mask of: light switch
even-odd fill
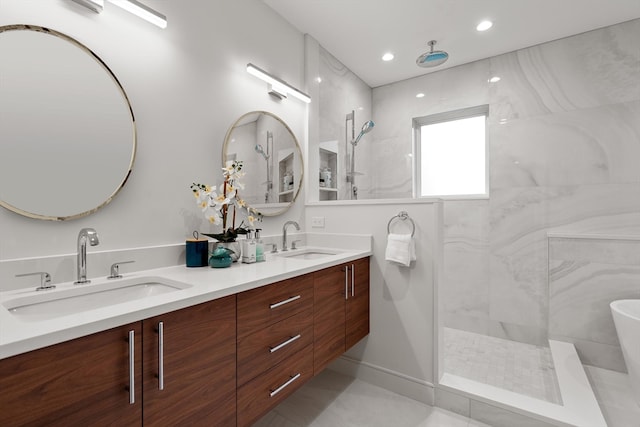
[[[311,222],[312,228],[324,228],[325,226],[325,217],[312,217],[312,221]]]

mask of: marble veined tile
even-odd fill
[[[550,259],[549,308],[549,333],[612,345],[619,345],[609,305],[614,300],[633,297],[640,298],[640,264],[626,265],[581,261]]]
[[[403,144],[399,141],[395,139],[379,139],[376,134],[370,133],[372,140],[362,140],[362,143],[358,145],[357,150],[368,148],[370,155],[370,165],[381,165],[380,167],[370,168],[369,173],[368,180],[373,198],[412,198],[413,190],[412,169],[413,157],[411,156],[412,150],[411,145],[411,141]],[[360,180],[361,176],[355,179]]]
[[[492,114],[503,119],[521,118],[561,111],[588,108],[640,99],[640,50],[637,43],[640,38],[640,19],[631,21],[491,58],[492,75],[501,76],[501,81],[492,86]]]
[[[489,288],[490,284],[489,267],[489,242],[488,238],[489,220],[489,200],[474,200],[472,201],[448,201],[444,203],[444,284],[442,291],[445,297],[444,304],[446,315],[445,320],[447,325],[468,330],[479,331],[480,324],[484,324],[483,330],[488,333],[489,305]],[[460,322],[464,319],[470,319],[473,323],[466,327]]]
[[[491,160],[490,181],[491,189],[507,187],[577,185],[603,183],[640,183],[640,168],[637,163],[640,156],[640,100],[626,103],[607,105],[602,107],[583,109],[514,120],[501,124],[493,119],[490,124],[490,156]]]
[[[588,220],[598,220],[607,223],[622,213],[640,213],[640,199],[637,185],[621,184],[617,185],[604,185],[556,187],[538,187],[503,189],[492,191],[490,203],[490,244],[491,318],[503,322],[540,328],[546,327],[547,305],[547,279],[548,258],[547,230],[552,227],[566,226]]]
[[[632,240],[593,238],[587,239],[581,238],[555,237],[551,237],[549,241],[550,260],[570,260],[574,262],[590,262],[611,264],[618,265],[640,265],[640,239],[636,240]]]

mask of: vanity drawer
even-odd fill
[[[237,349],[237,379],[238,385],[244,384],[255,377],[271,368],[282,361],[313,343],[313,317],[310,312],[304,311],[238,340]]]
[[[301,351],[286,359],[268,371],[238,389],[237,396],[237,406],[238,412],[237,425],[241,427],[250,425],[278,404],[311,378],[313,374],[313,346],[309,345]]]
[[[257,330],[278,322],[300,312],[312,312],[313,302],[313,275],[309,274],[286,280],[237,294],[237,331],[239,339]]]

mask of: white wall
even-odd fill
[[[335,369],[355,374],[368,381],[427,403],[433,403],[434,364],[434,295],[437,272],[437,254],[441,249],[441,203],[404,203],[400,201],[392,204],[345,204],[329,206],[306,206],[306,223],[310,224],[313,217],[325,217],[325,229],[308,228],[308,231],[335,233],[368,234],[373,235],[373,255],[371,259],[370,291],[371,329],[370,335],[348,352],[347,357],[356,363],[340,360],[334,365]],[[415,234],[417,261],[409,267],[404,267],[384,261],[388,221],[402,210],[406,211],[416,224]],[[392,232],[403,233],[411,231],[408,222],[395,221],[391,225]]]
[[[168,28],[162,30],[109,3],[101,14],[96,14],[70,0],[1,0],[0,5],[0,25],[29,24],[48,27],[69,35],[93,50],[113,71],[128,94],[136,120],[138,135],[138,151],[132,174],[124,188],[110,204],[90,216],[66,222],[54,222],[29,219],[0,208],[0,260],[75,253],[77,232],[84,227],[94,227],[100,235],[100,251],[180,243],[196,229],[206,231],[210,226],[203,221],[188,187],[193,181],[213,183],[221,180],[221,150],[226,131],[239,116],[251,110],[267,110],[281,117],[292,129],[302,144],[305,139],[306,105],[294,99],[276,101],[268,95],[266,85],[245,71],[246,63],[252,62],[304,90],[304,40],[301,34],[259,0],[210,1],[204,0],[173,1],[161,0],[144,0],[146,4],[168,16]],[[302,223],[304,206],[299,202],[283,217],[267,218],[262,225],[264,235],[278,233],[285,219],[295,219]]]

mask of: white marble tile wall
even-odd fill
[[[410,197],[412,190],[412,118],[484,104],[490,105],[488,136],[489,146],[490,199],[486,200],[445,201],[445,261],[443,291],[445,295],[444,318],[448,326],[534,344],[545,344],[548,334],[549,288],[548,231],[560,229],[611,229],[620,225],[640,227],[640,50],[636,41],[640,38],[640,20],[635,20],[373,89],[371,109],[376,126],[357,154],[369,162],[372,173],[361,179],[361,198]],[[321,108],[320,132],[324,139],[344,134],[344,114],[350,110],[352,75],[325,51],[321,56],[322,69],[332,70],[331,83],[321,87],[321,100],[328,108]],[[489,84],[488,78],[499,75],[500,82]],[[329,120],[329,111],[341,112]],[[415,98],[419,91],[427,96]]]
[[[546,342],[549,304],[547,231],[554,229],[590,229],[614,228],[620,223],[636,228],[640,223],[640,54],[636,41],[640,36],[640,19],[630,22],[491,58],[489,75],[502,77],[499,83],[489,85],[490,200],[486,201],[445,202],[445,292],[448,296],[445,309],[447,326],[538,344]],[[611,359],[609,346],[596,346],[587,339],[583,346],[593,362]]]
[[[609,305],[613,300],[629,298],[640,298],[640,240],[625,240],[582,238],[549,238],[549,334],[551,338],[573,342],[583,362],[598,367],[626,373],[626,370]]]
[[[349,153],[345,139],[351,140],[352,126],[352,121],[346,122],[346,117],[351,111],[355,111],[355,119],[353,123],[356,135],[360,132],[362,125],[372,118],[371,88],[320,45],[319,49],[318,74],[321,80],[319,94],[319,141],[310,141],[310,155],[317,155],[314,150],[318,143],[338,140],[339,164],[346,165]],[[356,171],[362,173],[356,179],[356,184],[359,189],[359,198],[369,199],[371,177],[375,168],[371,168],[370,149],[366,146],[371,143],[371,134],[367,134],[356,148]],[[333,171],[333,179],[337,180],[339,192],[338,199],[350,199],[344,167],[337,171]],[[319,171],[313,170],[309,174],[312,180],[316,178]]]

